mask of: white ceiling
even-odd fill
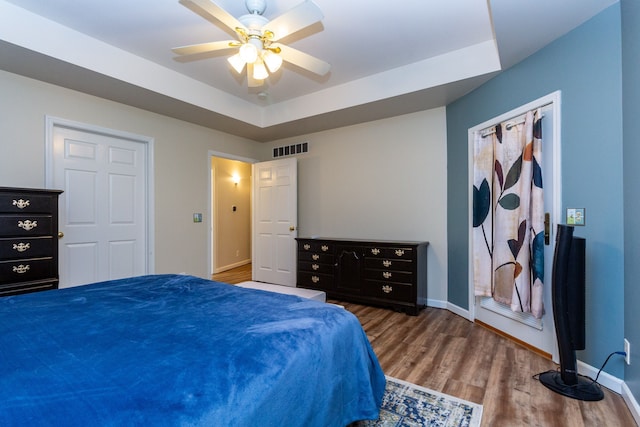
[[[286,38],[281,42],[331,63],[329,75],[319,77],[288,64],[268,79],[263,89],[248,88],[245,76],[238,76],[226,62],[227,53],[192,62],[177,62],[170,48],[192,44],[231,39],[235,36],[223,25],[214,25],[173,0],[0,0],[0,69],[28,76],[259,141],[267,141],[446,105],[590,18],[618,0],[429,0],[400,0],[385,3],[368,0],[314,0],[326,16],[321,22]],[[272,19],[298,4],[303,0],[267,0],[266,18]],[[236,17],[246,13],[243,0],[215,0],[219,5]]]

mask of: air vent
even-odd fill
[[[277,147],[273,148],[273,158],[277,158],[287,156],[295,155],[308,152],[308,147],[309,143],[306,142],[299,143],[285,146]]]

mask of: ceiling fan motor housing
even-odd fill
[[[246,7],[250,14],[255,14],[262,15],[266,9],[266,1],[264,0],[245,0],[245,3]]]

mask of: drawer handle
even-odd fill
[[[329,250],[329,247],[327,245],[323,245],[321,248],[322,251],[325,252]]]
[[[309,250],[311,246],[309,245],[311,244],[304,244],[303,247],[305,250]]]
[[[390,272],[385,272],[387,271],[383,272],[383,277],[387,279],[391,278],[392,277],[392,273]]]
[[[406,253],[404,252],[406,251],[399,249],[395,251],[395,254],[400,257],[401,256],[402,256]]]
[[[18,244],[13,244],[13,249],[19,252],[24,252],[30,249],[30,243],[25,243],[21,242]]]
[[[30,201],[28,200],[18,199],[20,200],[14,200],[12,201],[12,205],[18,207],[19,209],[23,209],[29,206],[30,205]]]
[[[312,264],[312,268],[313,270],[317,270],[319,269],[319,265],[317,264]]]
[[[392,264],[393,263],[389,260],[384,260],[383,263],[384,267],[388,267],[387,268],[391,266]]]
[[[314,275],[314,276],[311,277],[313,283],[317,283],[321,280],[320,279],[319,277]]]
[[[386,285],[382,286],[382,292],[389,294],[393,291],[392,286]]]
[[[312,257],[313,260],[315,261],[319,260],[320,256],[317,254],[313,254]]]
[[[22,265],[22,264],[18,266],[13,266],[13,272],[20,274],[23,274],[27,272],[30,268],[31,267],[27,264],[28,265]]]
[[[372,247],[371,252],[374,255],[378,255],[380,254],[380,250],[377,248],[373,248]]]
[[[18,227],[21,228],[22,228],[27,231],[31,230],[37,227],[37,221],[26,220],[24,221],[18,221]]]

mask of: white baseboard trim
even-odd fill
[[[447,301],[429,299],[426,306],[443,309],[446,309],[457,315],[458,315],[468,320],[472,321],[470,312],[466,309],[464,309]]]
[[[622,382],[622,396],[628,407],[637,425],[640,426],[640,406],[638,402],[633,395],[625,382]]]
[[[603,386],[616,393],[621,394],[622,390],[622,386],[624,383],[622,380],[602,370],[598,378],[598,383]],[[581,361],[577,360],[578,373],[585,376],[595,379],[598,373],[599,368],[596,368]]]
[[[215,269],[215,274],[219,273],[235,268],[251,263],[251,259],[247,259],[238,262],[220,267]]]

